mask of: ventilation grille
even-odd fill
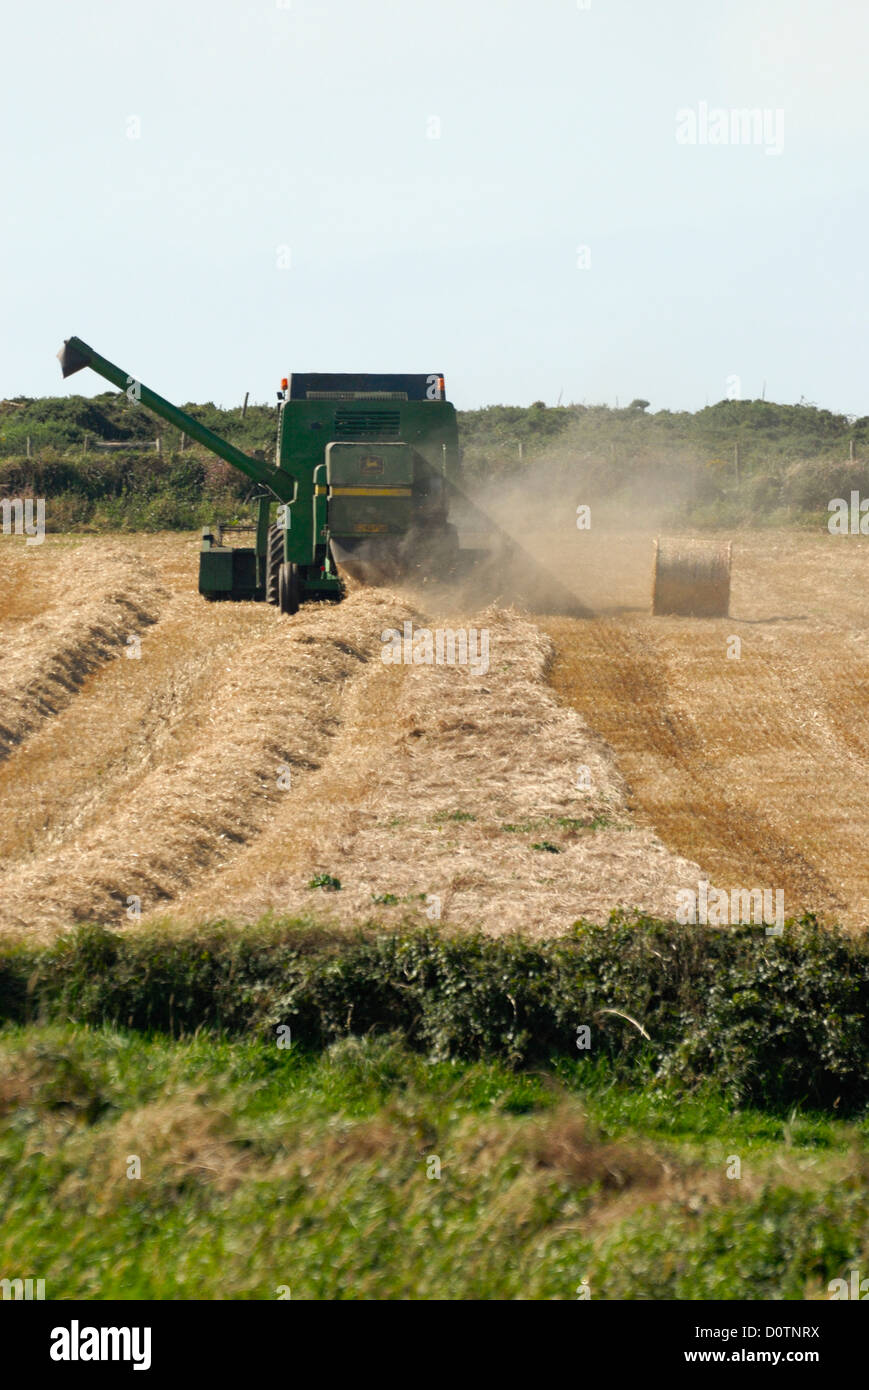
[[[338,410],[335,417],[335,439],[356,439],[361,440],[373,438],[380,439],[399,435],[400,427],[400,411],[344,411]]]
[[[395,390],[369,390],[307,390],[304,397],[308,400],[396,400],[405,401],[409,398],[407,391]]]

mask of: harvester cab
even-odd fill
[[[405,375],[363,374],[294,374],[280,383],[275,464],[242,452],[74,337],[58,353],[64,378],[87,365],[126,393],[130,400],[149,409],[258,483],[256,520],[247,526],[214,525],[202,530],[198,591],[210,600],[265,600],[291,614],[305,601],[342,598],[346,589],[342,571],[366,581],[395,577],[426,564],[443,576],[458,561],[458,536],[448,520],[449,498],[460,474],[456,411],[447,398],[441,373]]]

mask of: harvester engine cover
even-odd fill
[[[383,534],[402,534],[409,530],[413,520],[414,451],[404,443],[380,443],[376,445],[332,441],[326,448],[327,479],[329,500],[328,521],[330,535],[335,538]]]

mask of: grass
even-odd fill
[[[310,881],[308,885],[310,889],[322,889],[328,891],[340,891],[342,886],[340,879],[326,872],[322,872],[314,876]]]
[[[277,1298],[289,1287],[293,1298],[444,1298],[571,1299],[583,1279],[597,1298],[797,1298],[823,1295],[827,1283],[864,1255],[869,1196],[864,1183],[867,1127],[806,1113],[783,1118],[747,1109],[733,1116],[724,1097],[709,1088],[680,1110],[633,1088],[614,1085],[605,1068],[576,1059],[551,1070],[518,1073],[498,1062],[437,1062],[410,1052],[396,1036],[346,1038],[317,1054],[253,1038],[234,1042],[203,1036],[183,1040],[70,1025],[0,1029],[0,1191],[4,1208],[0,1268],[45,1278],[49,1298]],[[738,1153],[743,1176],[728,1181],[725,1162]]]
[[[603,815],[598,815],[591,818],[559,817],[546,816],[515,823],[503,823],[499,828],[505,833],[531,833],[556,827],[571,834],[586,831],[594,831],[610,827],[615,824],[611,818]]]
[[[828,1297],[828,1283],[869,1259],[869,1114],[866,1107],[865,942],[819,931],[810,919],[772,941],[749,929],[701,933],[647,920],[614,917],[606,928],[579,924],[571,936],[546,943],[413,933],[361,933],[351,940],[312,924],[266,921],[240,935],[225,927],[129,934],[84,928],[44,951],[7,947],[0,960],[0,1265],[5,1277],[44,1278],[49,1298],[403,1299],[573,1299],[584,1282],[597,1299],[799,1299]],[[625,1014],[643,1021],[649,1040],[624,1022]]]

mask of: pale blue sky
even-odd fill
[[[273,399],[281,376],[293,370],[443,371],[456,405],[649,399],[653,408],[693,409],[722,398],[736,376],[741,396],[810,401],[846,412],[869,414],[869,377],[865,362],[869,7],[854,0],[658,0],[535,0],[448,0],[419,4],[386,0],[41,0],[3,13],[0,396],[98,392],[101,380],[85,372],[62,385],[54,352],[73,333],[170,398],[237,404],[248,389],[255,400]],[[675,112],[701,104],[728,110],[751,107],[784,113],[782,153],[756,145],[679,144]],[[577,247],[590,247],[590,267],[577,268]],[[441,138],[426,138],[436,116]]]

